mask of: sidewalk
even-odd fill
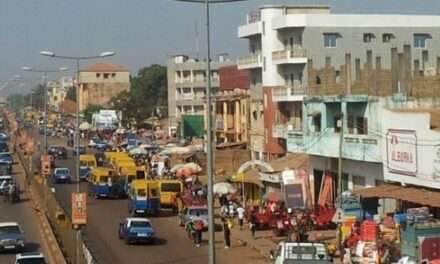
[[[249,247],[259,252],[263,256],[268,260],[270,256],[270,251],[276,249],[277,245],[273,240],[279,240],[279,241],[283,240],[283,236],[278,239],[273,237],[273,234],[271,230],[260,230],[256,232],[256,239],[254,240],[250,231],[247,224],[243,225],[243,230],[240,230],[237,224],[231,231],[232,239],[238,241],[239,243]]]

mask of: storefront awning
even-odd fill
[[[364,198],[387,198],[396,199],[428,206],[435,207],[440,207],[440,191],[433,191],[422,188],[410,187],[404,187],[396,185],[387,184],[379,186],[354,191],[354,193]]]

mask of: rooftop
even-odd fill
[[[92,65],[91,65],[86,68],[81,70],[81,72],[128,72],[129,70],[123,66],[109,63],[97,63]]]

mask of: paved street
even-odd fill
[[[17,204],[11,204],[3,202],[3,197],[1,197],[0,202],[0,222],[11,221],[18,222],[22,228],[25,234],[26,251],[43,251],[41,243],[40,230],[37,218],[33,211],[31,203],[27,198],[25,194],[22,194],[23,201]],[[13,263],[15,259],[15,253],[14,252],[10,253],[6,253],[0,254],[0,264],[6,264]],[[14,173],[19,181],[20,186],[24,186],[23,182],[22,173],[19,166],[15,165],[13,169]]]
[[[84,231],[87,242],[92,252],[98,259],[99,263],[107,263],[111,264],[126,263],[129,259],[131,263],[136,264],[155,263],[159,264],[172,263],[198,263],[203,264],[207,263],[207,238],[205,233],[205,242],[202,247],[196,248],[191,242],[186,235],[183,228],[178,226],[178,222],[176,217],[163,212],[161,216],[157,218],[151,218],[152,223],[160,239],[158,245],[150,245],[128,246],[122,241],[119,240],[117,234],[118,223],[128,214],[128,200],[97,200],[90,198],[88,205],[88,224]],[[218,252],[217,257],[219,263],[232,263],[238,259],[245,263],[266,263],[262,257],[255,251],[247,247],[236,245],[226,251],[223,248],[223,233],[218,231],[216,240]],[[55,185],[57,199],[66,210],[70,213],[70,206],[71,194],[76,188],[75,184]],[[68,167],[73,173],[75,161],[72,157],[72,153],[70,151],[68,160],[56,160],[56,167]],[[51,138],[48,144],[61,144],[60,139],[55,139]],[[81,183],[81,191],[87,191],[87,183]]]

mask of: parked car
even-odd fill
[[[9,135],[7,133],[3,132],[1,132],[0,135],[0,141],[8,141],[9,139]]]
[[[206,231],[208,227],[208,211],[207,207],[201,206],[190,206],[192,207],[185,208],[181,214],[179,216],[179,222],[181,226],[185,226],[188,222],[198,220],[202,220],[204,225],[204,231]]]
[[[145,218],[127,217],[124,222],[120,223],[119,228],[118,235],[119,233],[119,239],[125,239],[126,244],[139,243],[146,243],[146,242],[155,244],[156,238],[154,230],[149,220]]]
[[[1,152],[0,155],[0,163],[5,163],[10,165],[14,162],[12,154],[8,152]]]
[[[14,222],[0,222],[0,251],[7,251],[12,250],[19,251],[19,252],[24,250],[25,248],[24,236],[22,231],[18,223]]]
[[[326,247],[323,243],[297,242],[280,242],[276,250],[272,250],[270,256],[271,260],[276,264],[286,264],[284,263],[293,264],[327,264],[332,263],[331,257],[328,255]]]
[[[0,195],[3,195],[8,191],[8,187],[9,185],[13,180],[12,176],[8,175],[3,175],[5,176],[0,176]]]
[[[72,177],[69,169],[67,168],[57,168],[54,170],[53,177],[53,182],[56,183],[71,183],[72,179]]]
[[[25,253],[17,254],[16,257],[15,264],[44,264],[48,263],[46,262],[43,254],[38,252],[27,252],[29,253]]]

